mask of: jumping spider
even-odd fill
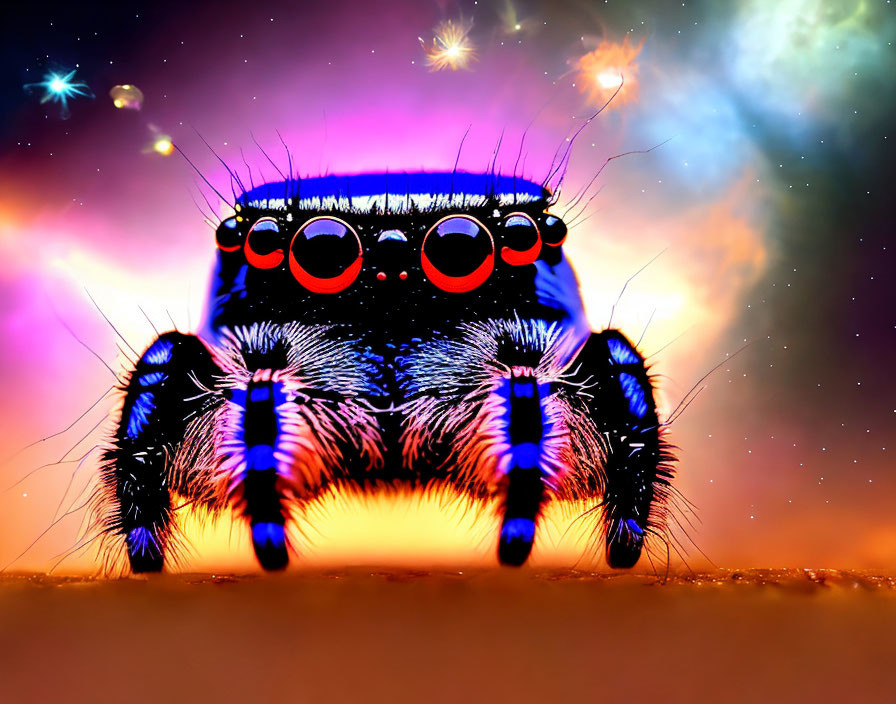
[[[366,490],[399,484],[421,487],[446,483],[473,497],[497,501],[502,520],[497,552],[501,564],[522,565],[530,554],[539,518],[550,500],[584,500],[601,509],[588,515],[605,540],[607,561],[612,567],[629,568],[638,561],[647,534],[663,530],[673,459],[663,434],[643,356],[619,330],[589,331],[576,277],[562,250],[568,227],[548,211],[553,195],[541,184],[515,177],[454,172],[361,175],[288,180],[245,190],[234,204],[235,213],[216,228],[217,266],[205,324],[199,336],[168,331],[150,344],[126,379],[120,421],[104,457],[95,519],[108,540],[125,547],[133,572],[159,571],[174,549],[175,497],[217,513],[230,506],[249,523],[256,556],[263,569],[284,569],[289,559],[288,523],[305,505],[334,483]]]

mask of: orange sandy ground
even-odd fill
[[[895,701],[896,579],[851,572],[793,570],[722,572],[658,582],[654,577],[542,571],[419,572],[360,569],[253,576],[171,575],[148,579],[101,580],[13,574],[0,579],[0,702],[274,701],[329,702],[473,702],[638,701]]]

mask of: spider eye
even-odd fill
[[[494,241],[488,230],[475,217],[464,216],[448,216],[439,221],[427,233],[422,244],[421,263],[426,277],[439,288],[448,292],[462,293],[474,290],[487,280],[494,268]]]
[[[275,219],[268,217],[264,217],[256,221],[250,229],[246,238],[245,249],[246,258],[251,266],[261,269],[271,269],[280,265],[285,257],[281,244],[280,229]]]
[[[336,293],[345,289],[355,281],[362,267],[363,255],[360,239],[354,229],[347,223],[337,218],[329,217],[318,217],[310,220],[303,225],[295,235],[290,246],[289,259],[290,268],[295,278],[307,289],[315,293]]]
[[[506,217],[503,226],[503,240],[505,244],[501,251],[502,260],[513,266],[519,266],[531,264],[537,259],[540,253],[542,244],[540,233],[536,224],[532,218],[524,213],[512,213]]]
[[[226,252],[236,252],[242,245],[242,234],[237,225],[237,221],[235,217],[231,217],[224,220],[218,227],[216,231],[216,243],[219,249]]]
[[[546,214],[544,222],[544,227],[542,228],[541,235],[544,244],[553,247],[561,246],[567,237],[567,227],[561,219],[551,214]]]

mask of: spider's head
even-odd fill
[[[235,207],[236,214],[220,223],[216,235],[219,252],[219,284],[215,297],[239,308],[238,296],[280,313],[273,317],[296,318],[296,305],[304,315],[340,322],[359,314],[369,316],[374,303],[381,313],[445,317],[450,311],[460,317],[534,300],[535,261],[557,264],[566,234],[566,224],[547,212],[551,195],[543,186],[524,179],[490,174],[446,173],[413,173],[330,176],[268,184],[243,193]]]

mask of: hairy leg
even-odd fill
[[[564,383],[569,341],[567,328],[539,320],[509,319],[466,325],[455,337],[427,342],[409,356],[402,370],[408,400],[403,407],[405,422],[403,438],[404,462],[423,477],[445,477],[461,491],[476,497],[494,497],[502,517],[497,556],[502,564],[520,566],[528,559],[545,505],[555,497],[578,498],[597,493],[602,485],[601,464],[603,458],[600,437],[576,385]]]
[[[199,384],[211,384],[218,369],[205,345],[196,337],[175,332],[162,335],[144,352],[128,379],[120,420],[110,448],[105,451],[101,478],[105,512],[100,518],[102,531],[123,537],[133,572],[154,572],[162,569],[170,539],[172,508],[170,492],[169,465],[183,438],[190,419],[200,411],[204,403]]]
[[[521,566],[529,557],[534,539],[536,522],[546,498],[545,471],[542,447],[546,430],[543,415],[540,388],[533,368],[513,368],[501,395],[505,411],[506,434],[508,443],[507,454],[508,458],[503,489],[503,516],[498,548],[498,558],[503,565]]]
[[[369,371],[351,341],[327,336],[324,328],[292,324],[283,326],[264,324],[230,330],[218,355],[225,372],[219,392],[225,399],[213,421],[214,435],[208,442],[215,443],[220,459],[210,481],[225,504],[231,504],[249,523],[255,555],[264,570],[285,569],[289,560],[287,530],[292,512],[301,509],[331,483],[345,480],[350,476],[363,476],[364,470],[381,463],[381,443],[378,426],[370,409],[358,399],[369,383]]]
[[[664,530],[664,500],[673,474],[671,449],[664,439],[653,395],[653,388],[642,356],[631,342],[618,330],[609,329],[591,335],[572,366],[577,379],[588,386],[589,399],[586,406],[605,441],[606,457],[604,464],[605,483],[602,502],[607,563],[612,567],[627,568],[634,566],[640,557],[646,533]]]

